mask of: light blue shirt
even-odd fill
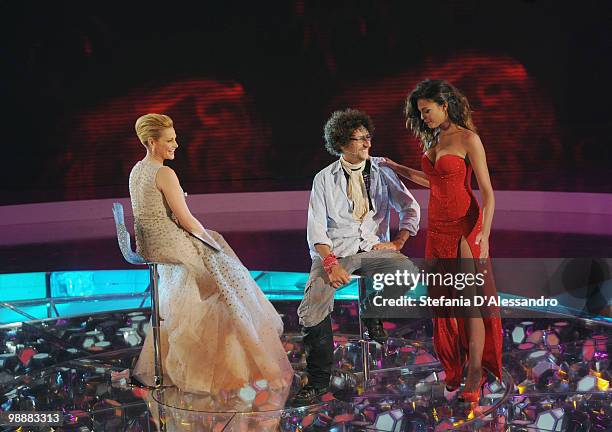
[[[360,250],[369,251],[375,244],[390,241],[389,227],[391,207],[398,212],[400,217],[399,230],[406,229],[411,236],[416,236],[419,227],[420,215],[420,206],[392,169],[378,164],[384,159],[379,157],[370,157],[370,199],[373,207],[360,222],[352,214],[353,206],[347,195],[347,181],[339,160],[326,167],[315,176],[309,202],[307,233],[307,239],[312,259],[319,257],[314,244],[328,244],[336,256],[343,257],[355,254]]]

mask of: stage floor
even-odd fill
[[[273,390],[264,382],[251,383],[223,400],[180,392],[173,388],[154,390],[116,374],[133,366],[141,348],[148,320],[148,309],[141,309],[88,314],[74,317],[11,324],[0,328],[3,353],[0,357],[0,406],[5,416],[16,411],[52,411],[61,413],[62,425],[58,427],[5,426],[2,430],[109,431],[242,431],[247,430],[328,431],[432,431],[455,430],[538,431],[612,431],[612,369],[608,358],[612,348],[612,328],[604,321],[550,315],[529,321],[525,320],[517,309],[502,310],[504,327],[503,382],[490,378],[474,411],[454,400],[448,401],[443,396],[443,373],[431,346],[431,320],[406,320],[384,321],[391,336],[385,344],[369,343],[371,375],[368,383],[363,380],[361,351],[357,338],[356,304],[352,301],[339,301],[333,315],[336,347],[331,391],[312,406],[296,406],[291,397],[301,386],[304,355],[295,316],[296,301],[281,301],[274,304],[285,320],[286,331],[283,342],[296,374],[292,388],[284,392]]]

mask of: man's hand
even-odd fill
[[[332,266],[331,271],[328,275],[330,281],[330,285],[335,289],[350,282],[350,274],[339,264],[335,264],[337,265]]]
[[[390,250],[399,251],[403,248],[404,242],[399,240],[394,240],[390,242],[388,242],[378,243],[372,247],[372,250]]]

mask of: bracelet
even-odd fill
[[[330,253],[324,258],[323,263],[323,267],[326,273],[330,274],[332,270],[332,267],[339,264],[336,256],[332,253]]]

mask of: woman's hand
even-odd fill
[[[484,235],[482,231],[477,234],[475,241],[476,245],[480,245],[480,259],[485,259],[489,257],[489,239],[487,235]]]
[[[384,157],[382,161],[381,160],[381,165],[386,166],[387,166],[392,169],[395,170],[395,168],[399,165],[388,157]]]

